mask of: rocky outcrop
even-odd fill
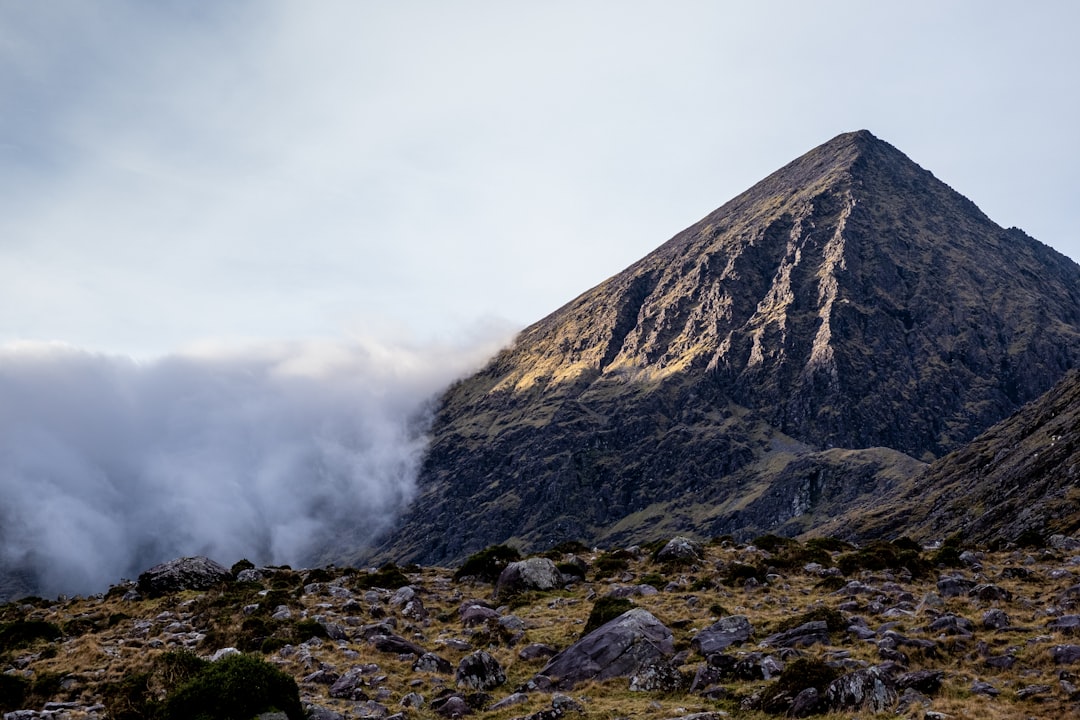
[[[569,689],[586,680],[604,680],[617,677],[631,677],[647,666],[665,662],[674,654],[673,635],[655,616],[642,608],[635,608],[606,623],[551,659],[539,674],[549,679],[556,688]]]
[[[137,590],[148,597],[154,597],[183,590],[206,590],[218,584],[232,580],[230,571],[207,557],[197,556],[176,559],[153,567],[141,574],[137,582]]]

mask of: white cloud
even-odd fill
[[[357,548],[389,525],[412,496],[433,397],[451,380],[480,362],[498,345],[490,342],[477,346],[402,348],[373,343],[288,343],[239,347],[210,346],[144,363],[60,345],[23,344],[0,347],[0,511],[0,568],[31,570],[47,593],[99,591],[158,562],[182,555],[206,554],[228,564],[246,556],[255,561],[303,565],[317,561],[328,548],[338,553]]]

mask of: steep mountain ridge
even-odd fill
[[[823,531],[841,531],[854,537],[886,536],[902,532],[931,542],[958,533],[965,541],[985,545],[1060,534],[1069,535],[1080,529],[1080,371],[1072,370],[1055,387],[959,449],[932,464],[925,472],[895,486],[870,507],[853,507],[838,520],[825,526]]]
[[[792,496],[785,512],[761,498],[828,476],[830,492],[846,496],[894,487],[897,462],[917,473],[918,463],[900,455],[927,461],[950,451],[1051,386],[1068,369],[1080,363],[1080,267],[1019,231],[996,226],[970,202],[886,143],[863,131],[839,136],[785,166],[623,271],[531,326],[477,374],[456,384],[443,398],[420,481],[420,494],[403,525],[378,550],[389,557],[444,563],[498,540],[537,546],[570,538],[590,540],[639,529],[657,520],[705,531],[739,532],[775,529],[830,503],[828,492],[809,505]],[[896,462],[852,463],[854,456],[821,453],[831,448],[858,451],[887,447]]]

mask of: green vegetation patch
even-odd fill
[[[520,560],[521,556],[518,550],[512,547],[504,545],[492,545],[468,557],[454,574],[454,580],[458,581],[465,577],[473,577],[486,582],[494,583],[508,563]]]
[[[250,655],[236,654],[210,664],[192,678],[172,691],[165,701],[159,716],[163,720],[247,720],[263,712],[274,711],[284,712],[290,720],[302,720],[306,717],[300,702],[298,687],[294,679],[263,660]]]
[[[587,634],[635,607],[634,603],[625,598],[601,597],[595,601],[582,634]]]
[[[38,641],[53,641],[60,638],[63,634],[60,628],[49,622],[34,620],[19,620],[0,626],[0,652],[27,647]]]
[[[410,584],[410,580],[395,563],[387,563],[379,568],[373,573],[355,575],[353,582],[356,588],[365,590],[374,588],[397,589]]]

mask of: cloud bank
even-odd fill
[[[23,585],[47,595],[97,592],[158,562],[184,555],[205,554],[225,564],[246,557],[258,563],[303,565],[326,558],[327,551],[355,549],[389,526],[412,497],[435,397],[446,384],[484,359],[496,345],[488,342],[480,348],[407,349],[372,343],[303,342],[258,345],[226,349],[208,346],[145,363],[54,344],[11,344],[0,347],[0,576],[23,578]]]

